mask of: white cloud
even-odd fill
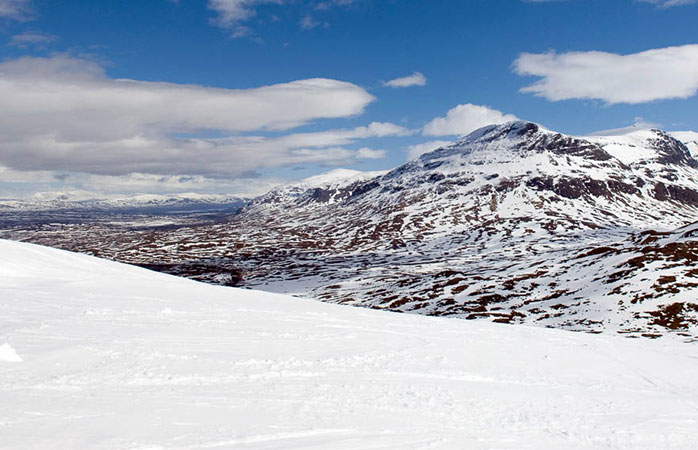
[[[698,44],[656,49],[628,55],[621,55],[596,51],[582,52],[531,54],[522,54],[514,63],[514,71],[520,75],[530,75],[542,78],[538,81],[522,89],[521,92],[532,93],[552,101],[572,99],[600,99],[610,104],[623,103],[634,104],[664,99],[687,98],[695,95],[698,90]]]
[[[391,123],[373,122],[367,126],[359,127],[351,129],[345,129],[324,131],[308,133],[297,133],[284,136],[271,140],[273,145],[291,148],[300,147],[318,147],[341,146],[350,144],[358,139],[363,139],[376,137],[399,136],[405,136],[414,134],[414,132],[403,127]]]
[[[694,4],[698,2],[698,0],[638,0],[642,2],[654,4],[664,8]]]
[[[232,31],[231,36],[235,38],[249,36],[253,34],[252,29],[243,24],[257,14],[257,7],[261,5],[268,4],[285,5],[293,2],[296,0],[208,0],[208,7],[217,13],[217,17],[214,21],[218,26]],[[317,12],[331,9],[333,7],[344,7],[352,4],[357,0],[330,0],[318,2],[312,1],[300,2],[305,4],[305,10],[310,9]],[[305,30],[314,28],[321,25],[328,26],[327,22],[317,20],[309,14],[305,14],[299,21],[299,26]],[[271,21],[278,21],[278,16],[273,16]]]
[[[154,130],[179,133],[207,129],[230,131],[275,130],[289,129],[319,118],[340,118],[359,114],[374,98],[362,88],[350,83],[327,79],[309,79],[245,90],[221,89],[190,85],[108,78],[101,67],[94,62],[62,56],[49,58],[24,58],[0,63],[0,95],[3,99],[0,125],[8,138],[16,134],[53,135],[58,139],[70,141],[73,136],[95,140],[133,137]]]
[[[363,147],[357,150],[357,159],[361,160],[366,159],[374,160],[379,159],[384,159],[386,151],[382,150],[376,150],[365,147]]]
[[[316,21],[309,15],[304,15],[299,22],[299,24],[300,28],[306,30],[315,28],[320,25],[320,23]]]
[[[271,177],[238,178],[234,179],[218,179],[197,175],[180,176],[134,173],[129,175],[113,176],[86,174],[72,175],[65,180],[66,184],[79,186],[90,194],[89,197],[94,198],[103,195],[144,194],[175,194],[188,192],[209,193],[233,193],[238,196],[249,197],[260,195],[265,193],[273,187],[283,182],[282,180]]]
[[[34,183],[41,182],[45,183],[55,181],[55,173],[50,171],[19,171],[11,169],[7,167],[0,166],[0,182],[9,182],[24,183],[29,181]]]
[[[27,31],[20,34],[12,36],[9,45],[21,48],[26,48],[30,46],[42,46],[49,43],[53,42],[58,38],[55,36],[46,34],[39,32]]]
[[[79,173],[59,174],[51,172],[20,172],[0,167],[0,200],[9,199],[30,199],[43,200],[64,199],[77,200],[115,198],[143,194],[155,194],[168,195],[195,192],[201,194],[229,194],[245,197],[254,197],[267,192],[275,186],[289,182],[275,177],[227,178],[212,178],[200,175],[164,175],[141,173],[114,176]]]
[[[404,77],[394,79],[383,83],[383,86],[395,88],[402,88],[414,86],[425,86],[427,82],[426,78],[421,72],[416,72],[411,75]]]
[[[446,117],[435,118],[423,128],[423,134],[430,136],[465,135],[475,130],[488,125],[504,123],[518,119],[515,115],[505,114],[499,111],[485,106],[469,104],[462,104],[448,111]]]
[[[322,1],[316,4],[315,7],[316,10],[325,10],[329,9],[334,6],[347,6],[351,5],[358,0],[328,0],[326,1]]]
[[[635,0],[640,2],[653,4],[663,8],[693,4],[698,3],[698,0]],[[526,3],[544,3],[557,2],[568,1],[566,0],[522,0]]]
[[[423,154],[428,153],[439,148],[452,144],[452,141],[434,140],[426,142],[409,146],[408,149],[407,160],[410,161],[416,159]]]
[[[0,0],[0,18],[5,18],[22,21],[27,20],[31,17],[31,0]]]
[[[363,89],[350,83],[325,79],[313,79],[243,90],[219,89],[192,85],[112,79],[94,62],[62,56],[49,58],[24,58],[0,63],[0,162],[6,182],[19,182],[24,175],[28,181],[38,173],[65,173],[114,177],[120,181],[136,172],[157,179],[182,180],[189,176],[220,180],[240,179],[260,170],[299,164],[314,164],[326,166],[351,164],[359,160],[381,158],[385,152],[364,147],[352,148],[360,139],[406,135],[414,132],[394,124],[375,122],[366,126],[309,133],[295,133],[272,136],[239,134],[266,130],[282,131],[323,118],[342,118],[359,114],[374,98]]]
[[[217,23],[222,26],[228,28],[235,26],[238,23],[246,20],[252,17],[256,14],[254,7],[263,4],[283,4],[284,0],[208,0],[208,7],[218,13]]]

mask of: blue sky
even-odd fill
[[[538,122],[556,131],[577,134],[627,126],[638,120],[672,130],[698,130],[698,55],[695,25],[698,19],[698,3],[690,1],[577,0],[559,1],[482,0],[457,1],[423,0],[216,0],[88,1],[0,0],[0,83],[4,75],[11,98],[0,125],[22,119],[7,132],[0,156],[0,197],[15,197],[54,192],[97,193],[180,192],[184,191],[257,193],[276,183],[342,167],[369,170],[389,169],[405,161],[411,146],[453,140],[483,120],[507,120],[513,116]],[[309,107],[295,85],[269,96],[254,89],[317,78],[332,80],[335,84],[310,87],[315,102]],[[386,81],[423,74],[412,87],[388,87]],[[438,125],[429,124],[459,105],[465,105]],[[140,108],[153,91],[158,99]],[[185,96],[180,90],[183,85],[193,87]],[[241,124],[256,113],[260,120]],[[64,103],[67,109],[44,107]],[[230,96],[244,95],[245,103]]]

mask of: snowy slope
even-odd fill
[[[698,438],[698,348],[669,338],[658,341],[632,340],[526,327],[443,319],[350,308],[265,293],[205,285],[81,255],[25,244],[0,240],[0,448],[11,449],[353,449],[694,449]]]
[[[692,131],[680,131],[676,132],[671,132],[670,135],[675,138],[683,142],[687,146],[694,158],[698,156],[698,132]]]
[[[336,169],[326,173],[309,177],[293,183],[276,187],[262,197],[260,201],[266,204],[285,203],[291,200],[312,203],[319,200],[323,204],[332,204],[345,199],[344,191],[354,186],[360,185],[369,180],[384,175],[386,171],[377,171],[365,172],[347,169]],[[308,194],[312,195],[312,201],[302,198]]]

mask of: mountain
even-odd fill
[[[60,193],[47,198],[41,196],[28,200],[0,200],[0,213],[23,211],[88,211],[169,214],[184,213],[196,211],[211,211],[235,209],[244,205],[248,199],[228,195],[187,193],[183,194],[167,195],[144,194],[125,197],[118,197],[101,199],[89,198],[77,200],[70,195],[64,195]]]
[[[672,137],[676,138],[684,143],[690,151],[694,157],[698,157],[698,133],[693,131],[683,131],[681,132],[674,132],[670,133]]]
[[[331,302],[420,314],[538,325],[575,330],[656,337],[674,333],[689,339],[698,337],[698,309],[694,295],[698,280],[696,222],[698,218],[698,163],[683,142],[659,130],[635,130],[618,135],[575,137],[553,132],[533,123],[519,121],[482,128],[453,144],[428,153],[389,172],[375,177],[346,173],[275,190],[256,199],[225,221],[173,229],[132,231],[115,228],[74,229],[68,239],[61,229],[43,229],[28,236],[10,232],[3,235],[90,253],[200,280],[304,296]]]
[[[298,182],[280,186],[273,189],[268,193],[260,198],[259,202],[268,204],[275,203],[282,203],[294,200],[306,201],[309,194],[312,198],[307,203],[312,203],[319,202],[325,204],[339,202],[345,199],[341,194],[346,187],[363,183],[376,177],[384,175],[385,171],[364,172],[346,169],[336,169],[329,172],[304,179]]]
[[[449,320],[343,307],[254,291],[211,286],[90,257],[37,246],[0,240],[0,423],[3,431],[0,447],[11,449],[155,449],[159,448],[332,449],[382,448],[391,449],[532,448],[545,449],[694,449],[697,437],[698,371],[694,347],[672,339],[657,341],[623,339],[517,326]]]
[[[567,222],[575,228],[593,228],[622,225],[644,227],[681,225],[695,218],[698,204],[698,182],[694,181],[698,163],[692,158],[685,145],[661,131],[644,131],[620,137],[575,138],[548,131],[533,123],[514,122],[505,125],[486,127],[451,145],[427,154],[380,177],[342,187],[342,203],[330,206],[324,220],[331,216],[335,224],[346,218],[345,214],[333,214],[335,210],[360,209],[364,215],[379,216],[383,220],[404,222],[400,233],[450,233],[492,220],[503,221],[511,219],[557,223]],[[255,200],[242,212],[248,216],[267,214],[277,216],[282,210],[294,210],[294,216],[303,207],[317,203],[328,203],[325,199],[333,189],[308,189],[305,194],[282,198],[272,193]]]

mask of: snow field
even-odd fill
[[[698,438],[698,347],[668,338],[654,342],[525,327],[397,314],[338,306],[266,293],[211,286],[81,255],[20,243],[0,240],[0,449],[277,449],[694,449]],[[13,353],[22,361],[9,361]]]

